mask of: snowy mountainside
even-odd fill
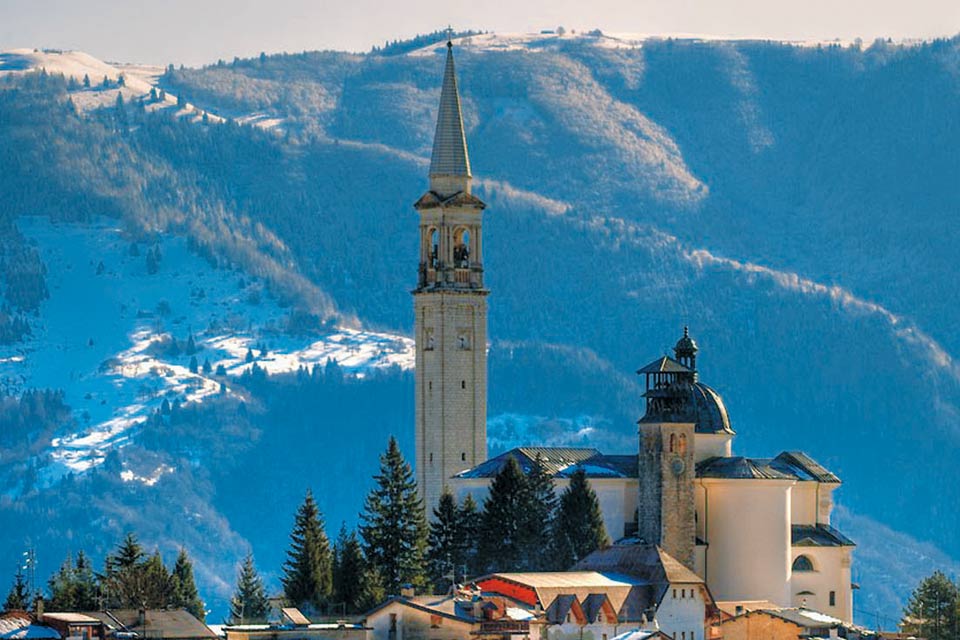
[[[954,509],[960,489],[942,479],[955,476],[960,409],[955,268],[957,170],[958,42],[852,46],[628,37],[485,34],[458,41],[456,54],[477,193],[486,203],[484,259],[491,291],[489,405],[491,448],[542,443],[593,445],[612,453],[634,451],[635,423],[643,405],[633,370],[669,349],[687,322],[701,346],[702,379],[723,394],[737,432],[736,452],[762,456],[802,448],[844,478],[837,500],[854,515],[843,525],[865,556],[860,596],[880,610],[896,610],[909,588],[909,569],[884,562],[885,550],[902,543],[933,564],[960,553]],[[234,558],[249,544],[269,569],[280,566],[290,513],[306,486],[314,486],[330,525],[355,521],[360,492],[389,433],[412,447],[412,382],[409,374],[374,365],[363,382],[295,375],[227,379],[192,373],[182,345],[191,333],[204,358],[243,370],[247,344],[269,343],[257,367],[324,358],[300,353],[322,336],[285,343],[268,330],[283,325],[284,307],[266,299],[252,306],[238,271],[211,268],[183,248],[189,236],[222,264],[242,263],[247,273],[266,273],[260,258],[301,278],[346,314],[391,336],[409,333],[417,229],[410,205],[423,192],[444,46],[441,42],[400,55],[306,52],[162,73],[157,86],[234,121],[219,127],[177,120],[175,109],[121,111],[105,96],[102,109],[65,115],[55,102],[81,99],[85,89],[69,88],[17,110],[24,98],[0,105],[0,139],[25,151],[19,166],[0,155],[0,178],[10,215],[47,215],[101,227],[104,214],[161,242],[160,279],[172,273],[171,254],[221,277],[223,292],[191,299],[185,278],[168,298],[173,314],[158,316],[156,299],[130,305],[155,317],[125,319],[107,350],[96,338],[84,373],[113,358],[130,358],[139,379],[112,372],[59,377],[72,406],[95,405],[72,387],[120,382],[119,407],[140,407],[136,386],[147,381],[148,415],[166,395],[185,397],[192,379],[218,382],[196,407],[122,434],[122,455],[23,498],[38,508],[57,491],[89,498],[122,486],[129,497],[97,506],[117,526],[135,526],[167,550],[179,539],[194,541],[209,576],[231,575],[223,557],[187,529],[165,530],[170,512],[158,507],[146,521],[137,507],[160,497],[203,514],[196,527],[227,538]],[[75,285],[95,291],[110,269],[142,269],[150,243],[140,240],[140,258],[124,262],[128,240],[109,250],[87,241],[91,256],[74,261],[85,277]],[[258,330],[208,334],[211,316],[225,312],[215,299],[254,315]],[[284,136],[236,125],[248,114],[253,121],[283,122]],[[171,356],[155,338],[160,321],[181,349]],[[57,250],[43,249],[50,283],[57,279]],[[155,363],[173,373],[174,386],[143,372]],[[41,309],[40,325],[63,291],[62,282]],[[97,426],[118,417],[92,406]],[[131,291],[151,283],[130,271]],[[889,494],[890,469],[903,469]],[[82,459],[100,458],[92,441]],[[247,415],[236,407],[240,397],[250,399]],[[344,447],[343,430],[359,435]],[[36,456],[25,462],[54,468]],[[934,557],[928,543],[948,551]],[[90,336],[68,338],[83,347]]]
[[[270,374],[287,373],[335,361],[347,371],[361,373],[374,367],[413,367],[412,341],[401,336],[350,329],[323,329],[323,335],[293,337],[286,331],[290,316],[257,282],[241,273],[215,269],[205,260],[189,251],[186,239],[162,235],[152,245],[133,244],[113,221],[102,220],[92,224],[54,224],[45,218],[22,218],[19,223],[22,234],[38,247],[46,265],[50,297],[32,324],[32,335],[25,343],[1,347],[0,371],[8,394],[27,388],[66,389],[66,402],[73,408],[79,431],[59,434],[50,444],[51,466],[44,471],[48,482],[70,471],[79,472],[101,463],[110,449],[129,442],[130,431],[166,403],[200,403],[214,395],[236,393],[227,376],[238,376],[256,365]],[[159,250],[157,273],[150,273],[147,253]],[[191,371],[191,358],[200,366]],[[248,350],[255,358],[247,362]]]

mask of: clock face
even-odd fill
[[[679,457],[675,457],[671,462],[671,469],[674,475],[678,476],[682,475],[685,469],[685,464],[683,460]]]

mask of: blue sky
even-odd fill
[[[636,0],[490,0],[423,0],[404,2],[385,0],[272,0],[268,2],[221,0],[0,0],[0,49],[19,47],[77,48],[109,60],[124,61],[197,64],[266,52],[332,49],[363,51],[388,39],[404,38],[451,24],[456,27],[505,31],[531,31],[563,25],[567,28],[652,33],[688,32],[726,36],[752,36],[776,39],[850,39],[859,37],[868,42],[881,35],[897,38],[955,35],[960,31],[960,3],[955,0]]]

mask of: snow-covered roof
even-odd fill
[[[61,636],[57,631],[49,627],[32,623],[30,618],[18,615],[10,615],[0,618],[0,639],[5,640],[35,639],[40,640],[48,639],[51,640],[60,640]]]

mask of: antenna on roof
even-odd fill
[[[452,26],[448,24],[448,26],[445,31],[447,36],[447,44],[448,48],[452,48],[452,43],[453,31]]]

